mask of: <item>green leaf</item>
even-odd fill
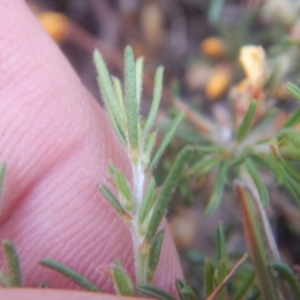
[[[140,104],[142,91],[143,75],[143,67],[144,59],[143,57],[139,57],[136,62],[135,66],[136,74],[136,83],[137,99],[138,107]]]
[[[238,153],[238,154],[233,160],[231,164],[231,165],[235,167],[240,165],[243,164],[248,157],[251,151],[251,148],[249,147],[244,147],[240,153]]]
[[[106,110],[110,112],[109,114],[110,118],[113,118],[120,128],[120,129],[124,128],[125,124],[124,116],[123,115],[119,109],[119,106],[110,77],[109,73],[107,69],[104,61],[101,55],[98,50],[95,50],[94,55],[94,60],[98,74],[98,81],[102,95]]]
[[[187,300],[198,300],[198,298],[196,294],[194,292],[190,286],[187,286],[183,287],[181,291],[181,295],[184,295],[184,298]]]
[[[152,285],[141,285],[137,287],[138,291],[139,291],[147,296],[153,297],[153,298],[161,300],[176,300],[174,297],[165,291],[159,288]]]
[[[269,269],[268,261],[266,255],[266,250],[264,246],[263,239],[261,232],[261,228],[258,223],[254,205],[253,204],[252,194],[247,190],[242,183],[236,183],[236,189],[242,213],[243,219],[243,226],[246,239],[251,258],[255,271],[257,284],[258,284],[262,299],[267,300],[271,299],[274,300],[278,300],[279,299],[277,291],[276,286],[271,273]]]
[[[87,279],[72,269],[53,259],[45,258],[39,261],[40,264],[57,272],[66,277],[84,289],[88,291],[96,292],[100,292],[100,289],[97,287]]]
[[[289,191],[293,196],[300,206],[300,187],[299,182],[294,181],[284,170],[284,185]]]
[[[152,131],[148,136],[145,143],[144,150],[144,159],[143,163],[145,167],[145,168],[149,165],[152,151],[155,146],[157,136],[157,132],[156,131]]]
[[[159,106],[162,93],[163,73],[164,70],[163,67],[159,67],[156,72],[154,82],[154,89],[152,103],[146,122],[143,129],[143,139],[146,139],[148,133],[151,129],[155,120]]]
[[[195,176],[200,177],[204,175],[213,170],[216,166],[220,164],[220,160],[221,160],[220,154],[214,154],[210,156],[205,156],[203,157],[190,168],[185,171],[185,175],[188,176]]]
[[[4,179],[6,167],[6,164],[1,164],[0,167],[0,199],[1,199],[3,188]]]
[[[246,168],[252,179],[258,191],[261,201],[264,206],[267,206],[269,203],[269,196],[268,191],[261,178],[258,171],[256,169],[254,164],[251,159],[247,159],[245,163]]]
[[[23,283],[22,282],[22,275],[19,257],[16,249],[12,242],[8,240],[3,240],[2,242],[2,246],[8,271],[7,282],[10,288],[11,287],[22,287]]]
[[[121,83],[119,79],[113,76],[112,79],[114,89],[116,97],[120,112],[123,116],[125,116],[125,112],[124,103],[123,95]]]
[[[124,64],[125,78],[125,95],[126,103],[125,107],[127,115],[128,133],[129,142],[131,149],[137,149],[139,142],[139,123],[138,121],[139,117],[137,97],[136,88],[136,81],[135,66],[134,55],[131,47],[127,46],[125,49],[124,56],[125,66]]]
[[[296,125],[297,125],[300,120],[300,106],[299,109],[298,107],[294,113],[292,113],[292,114],[284,123],[281,127],[281,128],[294,127]]]
[[[227,275],[226,252],[226,246],[224,233],[221,224],[218,224],[216,232],[216,250],[218,266],[217,279],[217,284],[220,284],[226,276]],[[218,300],[223,299],[224,299],[225,295],[225,291],[224,289],[222,290],[217,298]]]
[[[1,285],[5,287],[9,287],[10,286],[9,279],[2,270],[1,272],[0,270],[0,281]]]
[[[277,263],[272,264],[272,268],[276,270],[280,276],[282,278],[286,281],[291,291],[295,298],[293,299],[300,299],[300,284],[298,280],[295,276],[295,275],[289,267],[285,264],[280,262],[275,262]]]
[[[184,117],[184,113],[179,113],[181,114],[178,114],[171,124],[168,131],[165,133],[160,144],[155,152],[151,161],[148,167],[148,172],[151,173],[156,166],[164,151],[170,142],[174,135],[179,125],[183,119]]]
[[[106,199],[113,207],[121,216],[124,216],[126,213],[124,209],[119,202],[114,196],[108,188],[102,185],[98,185],[98,188],[101,193]]]
[[[180,298],[180,300],[189,300],[187,299],[186,299],[184,294],[181,294],[181,289],[185,287],[186,285],[182,280],[178,279],[176,279],[175,284],[177,291],[178,294]]]
[[[255,280],[255,272],[253,271],[251,271],[250,274],[248,274],[247,278],[238,286],[238,290],[231,300],[241,300],[245,299],[245,296],[246,294],[249,290],[253,284]]]
[[[114,263],[114,267],[112,271],[112,276],[115,287],[118,295],[127,296],[132,296],[134,293],[134,289],[132,281],[130,277],[127,273],[123,268],[119,260],[115,260]]]
[[[148,184],[141,206],[138,220],[140,225],[142,225],[153,204],[153,198],[155,190],[156,185],[154,177],[151,177]]]
[[[164,236],[164,230],[160,230],[156,235],[153,243],[150,249],[149,256],[149,264],[148,277],[148,281],[151,282],[153,278],[155,272],[159,261],[161,250],[162,245]]]
[[[151,243],[151,242],[155,235],[163,217],[166,209],[170,201],[171,196],[180,178],[181,174],[193,151],[193,149],[190,145],[182,149],[176,158],[174,163],[169,173],[162,186],[157,198],[154,208],[153,214],[148,227],[146,238],[147,242]]]
[[[125,209],[132,212],[134,208],[134,201],[132,197],[131,190],[127,181],[123,173],[111,164],[109,164],[109,170],[111,175],[116,189],[121,197],[123,201],[121,202]]]
[[[216,231],[216,250],[217,258],[216,256],[217,261],[226,261],[226,248],[225,237],[222,226],[221,224],[218,224]]]
[[[124,134],[123,130],[119,127],[117,120],[115,118],[114,113],[111,107],[110,108],[110,104],[105,104],[105,102],[104,102],[106,110],[107,113],[111,124],[120,142],[124,145],[126,145],[126,143]],[[98,84],[102,93],[103,101],[106,101],[107,99],[105,95],[104,88],[104,84],[101,82],[100,81],[98,77]],[[123,129],[126,127],[122,127]]]
[[[294,84],[290,82],[286,84],[286,88],[291,95],[297,100],[300,101],[300,91],[299,87]]]
[[[210,23],[215,25],[219,23],[220,19],[220,18],[224,4],[224,0],[211,0],[209,5],[208,12],[208,19]]]
[[[205,292],[205,297],[207,297],[213,292],[214,286],[214,275],[215,269],[214,265],[212,261],[208,259],[205,260],[204,269],[204,281],[205,289],[204,294]]]
[[[284,170],[288,175],[290,177],[295,181],[300,183],[300,171],[298,167],[292,166],[290,162],[285,161],[281,161],[281,164]]]
[[[225,261],[222,260],[218,262],[218,269],[216,279],[217,285],[220,285],[225,278],[227,274],[227,265]],[[224,300],[226,295],[226,291],[225,289],[226,285],[218,292],[218,297],[217,295],[216,300]]]
[[[236,141],[239,142],[244,138],[250,129],[251,125],[256,109],[256,102],[254,101],[252,101],[249,106],[245,116],[242,122],[242,123],[238,129],[236,136]]]
[[[203,145],[199,146],[195,146],[195,150],[200,153],[203,154],[210,154],[215,152],[219,152],[223,150],[223,148],[219,146],[209,145]]]
[[[229,161],[227,160],[221,164],[216,177],[214,186],[212,194],[209,200],[208,204],[205,209],[204,214],[207,217],[211,215],[218,207],[222,199],[223,191],[225,184],[227,180],[229,169]]]
[[[176,288],[181,300],[198,300],[198,298],[197,296],[190,286],[189,286],[182,281],[178,279],[175,282]]]
[[[295,129],[291,128],[283,128],[276,134],[278,142],[278,144],[280,144],[284,143],[284,144],[288,143],[298,148],[300,147],[300,134]],[[283,145],[279,145],[280,148]]]
[[[278,158],[273,155],[269,155],[269,163],[270,167],[272,170],[275,176],[277,183],[282,184],[283,184],[284,180],[284,173],[280,165]]]

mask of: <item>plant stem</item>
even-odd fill
[[[131,233],[133,242],[135,263],[135,271],[136,281],[137,285],[147,284],[147,257],[139,250],[144,238],[144,237],[139,234],[138,222],[142,200],[143,200],[143,195],[145,179],[145,176],[141,160],[139,157],[136,163],[132,162],[133,182],[133,194],[135,198],[135,207],[133,215],[133,219],[131,225]]]

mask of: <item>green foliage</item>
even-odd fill
[[[249,106],[245,116],[236,134],[236,141],[239,142],[244,138],[250,129],[256,109],[256,102],[254,101],[252,101]]]
[[[280,278],[284,280],[288,285],[291,292],[293,296],[293,299],[300,299],[300,285],[299,281],[296,277],[295,275],[286,264],[279,262],[272,264],[272,268],[279,274]]]
[[[155,203],[151,219],[147,230],[146,239],[149,243],[151,243],[156,233],[167,208],[172,194],[180,178],[180,176],[192,152],[192,147],[186,147],[180,152],[176,158],[171,170],[165,180],[157,197],[156,203]]]
[[[79,274],[79,273],[59,262],[53,259],[43,258],[45,259],[40,260],[40,264],[59,273],[65,277],[69,279],[85,290],[93,292],[100,292],[100,289],[83,276]]]
[[[0,199],[1,199],[3,187],[4,179],[5,174],[6,166],[5,164],[1,164],[0,167]]]
[[[4,286],[9,287],[22,287],[23,283],[22,282],[22,274],[21,269],[18,252],[17,251],[14,245],[11,241],[7,240],[3,240],[2,242],[2,246],[7,267],[8,271],[6,276],[6,274],[1,272],[1,281]]]
[[[100,53],[96,51],[94,55],[95,64],[99,75],[98,80],[104,104],[115,132],[124,146],[131,163],[133,177],[131,186],[122,171],[110,164],[109,169],[115,192],[111,191],[108,187],[99,184],[99,190],[116,211],[121,215],[131,232],[134,250],[135,266],[135,275],[138,285],[143,285],[151,282],[158,264],[163,237],[163,231],[159,231],[159,226],[166,211],[172,194],[193,150],[189,146],[180,152],[162,186],[158,189],[152,173],[164,151],[170,142],[184,117],[183,112],[176,116],[156,148],[157,133],[153,128],[162,92],[163,68],[159,67],[155,75],[153,99],[149,114],[145,122],[139,115],[139,111],[142,88],[142,81],[143,59],[139,58],[135,61],[132,49],[128,46],[125,50],[124,59],[124,68],[125,72],[124,83],[125,95],[122,94],[122,86],[120,80],[116,78],[111,78]],[[132,294],[130,284],[125,279],[120,282],[127,282],[124,287],[117,282],[119,277],[126,277],[121,268],[116,268],[112,277],[119,293],[123,295]]]
[[[162,300],[176,300],[174,297],[165,291],[161,289],[151,285],[140,285],[139,287],[138,285],[138,290],[143,294],[152,298]]]
[[[216,177],[214,186],[213,191],[210,198],[207,206],[205,210],[204,215],[207,216],[211,215],[218,207],[222,199],[223,191],[225,184],[227,180],[229,168],[229,163],[228,161],[224,161],[220,166]]]
[[[134,289],[132,281],[130,277],[127,273],[123,268],[119,260],[115,260],[114,262],[114,266],[111,272],[112,274],[112,278],[118,295],[125,296],[132,296],[134,293]]]

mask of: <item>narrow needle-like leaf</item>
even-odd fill
[[[226,246],[224,233],[221,224],[218,224],[216,232],[216,247],[217,261],[225,261],[226,259]]]
[[[3,240],[2,242],[2,246],[5,257],[5,259],[7,266],[8,270],[8,274],[7,278],[9,283],[9,287],[21,287],[22,285],[22,276],[20,263],[18,254],[16,249],[12,242],[8,240]]]
[[[195,293],[190,286],[185,285],[180,291],[180,295],[181,299],[186,300],[197,300],[199,299]]]
[[[159,261],[162,243],[163,243],[164,234],[164,230],[160,230],[155,237],[154,241],[150,249],[149,258],[149,264],[148,277],[148,281],[151,282],[155,273],[155,271],[157,267]]]
[[[101,193],[106,199],[115,209],[121,216],[123,216],[127,213],[125,211],[119,202],[114,196],[108,188],[102,185],[98,185],[98,188]]]
[[[213,292],[214,286],[214,277],[215,269],[214,265],[212,261],[208,259],[205,260],[204,269],[204,278],[205,292],[205,296],[207,297]]]
[[[100,292],[100,289],[97,287],[87,279],[75,271],[59,262],[53,259],[50,259],[46,258],[39,261],[40,264],[57,272],[68,278],[84,289],[88,291],[96,292]]]
[[[123,115],[119,109],[119,106],[110,77],[104,61],[100,53],[96,50],[94,53],[94,60],[99,76],[98,75],[98,80],[102,94],[104,103],[107,109],[111,110],[111,113],[113,117],[117,122],[121,129],[125,126],[125,122],[123,118]]]
[[[159,67],[156,72],[154,82],[154,91],[153,96],[152,103],[149,114],[143,129],[143,139],[146,139],[148,133],[151,129],[155,120],[157,113],[161,97],[162,91],[163,71],[163,67]]]
[[[177,115],[173,122],[171,124],[169,129],[165,134],[163,137],[161,142],[154,154],[152,159],[148,167],[148,172],[152,172],[153,170],[156,166],[164,151],[170,142],[174,135],[179,125],[183,119],[185,114],[181,113],[178,115]]]
[[[109,170],[112,176],[114,184],[117,190],[119,195],[121,195],[123,201],[121,201],[122,204],[126,210],[132,211],[134,207],[134,200],[132,199],[131,190],[129,184],[126,179],[123,173],[111,164],[109,166]]]
[[[239,142],[243,139],[248,132],[251,126],[251,123],[255,113],[256,109],[256,102],[254,101],[252,101],[249,106],[245,116],[242,122],[242,123],[238,129],[236,136],[236,141]]]
[[[126,145],[126,143],[124,135],[124,126],[122,127],[119,126],[114,114],[114,113],[111,107],[110,102],[104,102],[107,100],[106,95],[104,89],[104,83],[99,80],[99,77],[98,79],[98,85],[99,85],[107,113],[111,124],[117,136],[123,145]]]
[[[251,159],[247,159],[245,163],[245,165],[258,191],[261,201],[264,206],[267,206],[269,203],[269,196],[268,191],[261,178],[258,171],[256,169],[254,164]]]
[[[286,88],[293,97],[297,99],[296,100],[300,101],[300,91],[299,87],[294,84],[290,82],[287,85],[286,83]]]
[[[190,286],[189,286],[184,282],[181,280],[177,279],[175,282],[176,288],[181,300],[198,300],[198,298],[197,296]]]
[[[255,278],[255,272],[252,270],[245,280],[238,286],[238,290],[237,292],[231,300],[240,300],[245,299],[245,296],[248,291],[254,282]]]
[[[0,271],[0,282],[2,286],[6,287],[10,287],[10,284],[9,279],[3,271]]]
[[[146,217],[147,213],[149,213],[150,210],[152,205],[153,205],[152,200],[156,185],[154,177],[150,177],[152,178],[150,179],[145,193],[143,201],[141,205],[139,216],[139,218],[138,220],[140,225],[143,224],[144,221]]]
[[[218,171],[218,173],[216,177],[214,186],[212,194],[210,198],[207,206],[204,212],[204,214],[206,217],[211,215],[218,207],[222,199],[223,191],[225,184],[227,180],[229,169],[229,162],[230,161],[226,160],[221,165]]]
[[[139,140],[139,123],[138,121],[139,117],[137,97],[136,88],[136,83],[135,64],[133,51],[131,47],[127,46],[125,49],[124,57],[125,63],[124,67],[125,71],[125,95],[126,103],[125,107],[127,115],[128,132],[128,136],[131,149],[137,149]]]
[[[226,276],[227,271],[226,256],[226,248],[225,237],[221,224],[218,224],[216,231],[216,253],[218,266],[217,279],[217,284],[219,284],[223,281]],[[223,299],[221,300],[225,299],[225,290],[221,291],[217,298],[218,300]]]
[[[112,77],[112,80],[116,97],[119,108],[122,115],[124,116],[125,114],[124,102],[122,88],[120,80],[116,77]]]
[[[1,164],[0,167],[0,201],[1,199],[2,194],[4,179],[6,167],[6,164]]]
[[[232,269],[223,280],[214,290],[209,296],[206,300],[214,300],[224,287],[229,281],[240,267],[246,261],[248,257],[247,253],[245,254],[244,254]],[[268,299],[272,299],[274,298],[270,298]]]
[[[139,106],[141,99],[142,90],[143,76],[143,65],[144,59],[143,57],[139,57],[136,62],[136,66],[135,64],[136,70],[136,82],[137,100],[138,106]]]
[[[149,225],[146,237],[147,242],[151,243],[155,235],[163,217],[165,213],[167,207],[170,201],[171,196],[180,178],[180,176],[184,168],[190,157],[193,150],[192,146],[187,146],[178,154],[172,167],[162,186],[161,190],[157,198],[152,216]]]
[[[152,151],[155,146],[157,134],[157,131],[154,131],[150,133],[146,139],[144,147],[144,159],[143,163],[145,167],[145,169],[148,165],[150,161]]]
[[[133,284],[131,278],[123,268],[119,260],[115,260],[114,263],[114,267],[111,273],[112,273],[112,278],[118,295],[125,296],[132,296],[134,292]]]
[[[243,219],[243,226],[246,238],[247,243],[255,271],[257,283],[259,287],[262,299],[267,300],[271,299],[278,300],[279,298],[273,278],[269,268],[262,238],[261,233],[260,235],[261,229],[258,224],[253,204],[250,197],[252,195],[246,189],[242,182],[236,182],[236,189],[242,213]]]
[[[272,264],[272,268],[276,270],[280,276],[282,278],[288,283],[289,287],[295,298],[293,299],[300,299],[300,284],[295,275],[290,269],[288,266],[283,263],[279,262]]]
[[[219,22],[221,13],[224,5],[225,0],[211,0],[209,5],[208,12],[208,19],[211,24],[216,24]]]
[[[148,296],[152,297],[156,299],[163,300],[176,300],[173,296],[161,289],[157,287],[150,285],[141,285],[136,288],[140,291],[140,292]]]
[[[298,108],[297,108],[295,112],[291,114],[291,115],[284,123],[281,127],[281,128],[294,127],[300,120],[300,107]]]

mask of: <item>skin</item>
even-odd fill
[[[0,132],[0,163],[5,162],[7,167],[0,209],[0,240],[9,239],[14,243],[19,252],[23,274],[24,286],[31,289],[0,289],[0,299],[91,299],[105,299],[111,297],[107,295],[101,296],[80,291],[78,287],[66,279],[50,270],[38,265],[39,259],[47,257],[56,259],[81,273],[107,293],[113,292],[112,283],[106,271],[115,258],[119,258],[126,269],[133,275],[133,260],[130,234],[123,222],[97,190],[97,183],[108,184],[107,165],[109,161],[122,169],[130,179],[130,170],[126,155],[115,137],[104,113],[99,105],[82,84],[73,70],[54,42],[44,32],[23,1],[0,0],[0,109],[1,113]],[[182,277],[182,273],[174,245],[167,228],[159,265],[153,283],[175,295],[174,280]],[[69,291],[35,289],[41,281],[46,281],[52,289],[69,289]],[[3,254],[0,253],[0,269],[4,268]]]

